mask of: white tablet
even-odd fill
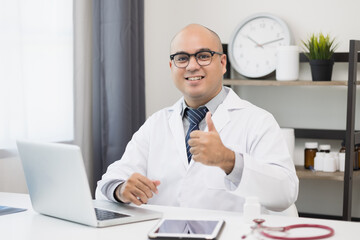
[[[200,240],[201,239],[213,240],[217,239],[219,235],[224,224],[224,220],[218,220],[220,219],[212,220],[190,220],[168,219],[163,219],[149,232],[148,237],[151,239],[196,239]]]

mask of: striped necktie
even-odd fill
[[[186,108],[185,113],[185,117],[189,120],[190,126],[185,138],[186,146],[188,161],[190,163],[192,156],[192,155],[190,152],[190,146],[188,145],[188,141],[190,138],[190,133],[195,130],[199,130],[199,124],[204,118],[208,110],[206,107],[201,107],[197,109]]]

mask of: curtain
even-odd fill
[[[74,121],[74,143],[81,147],[82,153],[90,187],[93,194],[95,190],[95,184],[93,181],[93,169],[92,146],[92,122],[91,118],[92,104],[92,2],[87,0],[77,0],[73,2],[74,14]]]
[[[144,4],[143,0],[93,0],[93,95],[92,102],[93,106],[92,117],[93,134],[94,182],[98,181],[111,163],[121,158],[126,146],[132,135],[143,123],[145,119],[144,53]]]

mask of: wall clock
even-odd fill
[[[229,42],[228,53],[229,59],[233,68],[242,75],[249,78],[260,78],[265,77],[274,72],[276,67],[276,57],[277,47],[282,45],[286,46],[292,44],[292,39],[290,30],[284,21],[274,15],[266,13],[260,13],[251,16],[243,20],[236,28],[231,37]]]

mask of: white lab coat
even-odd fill
[[[263,207],[275,211],[283,211],[296,201],[298,193],[298,180],[294,166],[280,128],[271,114],[241,99],[230,89],[226,98],[213,114],[212,119],[224,145],[234,151],[243,155],[244,166],[240,182],[237,186],[228,180],[224,171],[217,167],[208,166],[192,161],[188,164],[186,152],[184,130],[181,115],[181,99],[171,107],[159,111],[152,115],[135,134],[127,146],[122,158],[111,165],[98,183],[96,198],[104,197],[100,190],[104,183],[116,179],[127,179],[132,173],[137,172],[142,174],[153,180],[160,180],[161,184],[158,187],[159,193],[149,200],[149,204],[165,205],[211,209],[217,210],[242,211],[245,197],[250,196],[257,196]]]

